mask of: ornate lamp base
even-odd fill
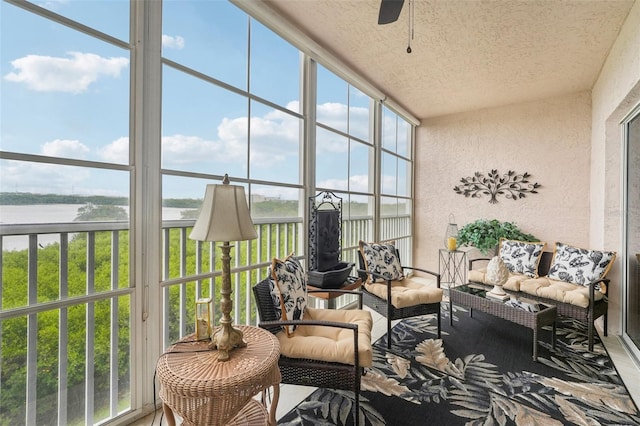
[[[243,338],[243,332],[232,327],[230,323],[222,324],[214,333],[209,344],[209,348],[212,349],[216,348],[219,352],[219,357],[217,358],[221,361],[225,361],[229,359],[229,352],[236,347],[244,347],[247,345]]]
[[[221,260],[222,266],[221,311],[222,309],[222,317],[220,321],[220,327],[214,332],[209,345],[209,349],[217,348],[220,353],[218,358],[221,362],[229,360],[229,351],[237,347],[244,347],[246,344],[243,339],[243,335],[241,331],[232,327],[232,320],[230,315],[231,309],[231,301],[230,297],[231,293],[230,266],[230,247],[229,242],[224,242],[221,246],[222,256]]]

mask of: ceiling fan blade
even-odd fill
[[[386,24],[394,22],[397,20],[401,12],[405,0],[381,0],[381,3],[379,13],[378,24]]]

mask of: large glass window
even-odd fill
[[[265,277],[273,257],[283,258],[292,253],[305,261],[305,212],[309,197],[327,189],[343,199],[343,261],[354,261],[358,241],[394,238],[406,247],[410,246],[412,126],[379,102],[304,54],[288,41],[229,2],[192,0],[153,2],[97,0],[93,1],[28,2],[0,0],[0,36],[5,42],[0,53],[0,239],[2,283],[0,301],[0,424],[105,424],[117,418],[120,423],[155,401],[146,384],[154,379],[148,368],[169,343],[194,331],[195,300],[212,296],[217,323],[220,313],[221,260],[219,242],[196,242],[188,237],[198,215],[207,184],[220,183],[226,173],[233,184],[244,186],[258,239],[232,243],[233,323],[256,324],[256,313],[250,287]],[[304,81],[302,63],[317,71],[317,79]],[[316,106],[314,115],[302,110],[307,96]],[[315,164],[315,176],[309,175],[306,164]],[[146,354],[140,364],[131,354]],[[384,139],[373,138],[382,127]],[[316,141],[304,139],[308,130]]]
[[[247,91],[248,55],[248,16],[227,1],[164,1],[163,5],[162,20],[162,53],[164,57],[244,91]]]
[[[372,99],[321,65],[316,63],[317,82],[316,105],[316,186],[318,191],[327,190],[342,198],[343,205],[342,260],[356,262],[356,249],[360,240],[370,241],[377,238],[374,232],[374,218],[376,198],[374,197],[375,151],[371,119],[374,115],[374,103]]]
[[[300,80],[300,52],[286,41],[255,20],[251,20],[250,92],[255,95],[295,112],[300,112],[300,103],[299,99],[301,91]]]
[[[0,53],[0,123],[0,246],[2,250],[0,307],[0,424],[95,424],[112,418],[131,408],[131,296],[129,226],[131,176],[129,139],[131,54],[129,44],[130,3],[105,1],[87,2],[72,1],[25,4],[25,9],[3,1],[0,6],[2,49]],[[89,34],[84,30],[84,25],[94,28]]]
[[[194,300],[208,296],[218,303],[221,267],[217,245],[192,241],[188,236],[199,210],[207,184],[218,183],[226,173],[233,184],[244,185],[259,236],[258,241],[237,243],[232,252],[234,323],[255,323],[255,309],[251,308],[251,285],[263,278],[272,257],[284,257],[292,251],[304,257],[301,234],[304,193],[302,182],[302,117],[298,114],[300,102],[300,52],[261,24],[217,2],[185,2],[190,4],[179,19],[166,12],[174,7],[171,3],[163,12],[163,39],[170,33],[172,39],[181,40],[184,48],[177,49],[164,45],[162,129],[163,204],[190,206],[179,212],[181,223],[177,228],[166,221],[177,216],[177,211],[163,211],[164,274],[162,283],[165,309],[164,345],[193,330]],[[196,27],[203,17],[216,17],[207,21],[207,30],[194,32],[192,22],[183,18],[185,13],[196,16]],[[225,61],[228,52],[242,53],[243,57]],[[221,59],[206,64],[201,61],[202,56]],[[228,22],[238,22],[238,27],[227,33]],[[249,85],[240,81],[237,76],[248,76]],[[224,33],[224,46],[217,38]],[[197,280],[192,279],[193,274],[205,277]],[[249,272],[235,272],[244,269]]]
[[[635,116],[624,124],[626,132],[627,164],[626,200],[627,204],[625,222],[626,230],[627,276],[625,288],[626,292],[624,299],[625,303],[623,307],[624,321],[624,336],[635,349],[636,353],[640,353],[640,237],[640,199],[638,195],[640,191],[640,109]]]
[[[411,169],[412,163],[412,126],[398,114],[383,106],[382,113],[382,124],[381,175],[381,234],[382,239],[395,239],[403,248],[404,260],[411,262],[412,208],[411,198],[412,194],[412,173]]]

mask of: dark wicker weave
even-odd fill
[[[265,279],[252,288],[257,305],[260,321],[259,326],[275,334],[282,330],[284,325],[310,325],[335,327],[353,330],[354,338],[354,365],[308,359],[299,359],[291,358],[281,355],[279,361],[279,365],[283,383],[334,389],[350,390],[354,392],[355,403],[353,409],[355,424],[359,425],[359,400],[363,370],[360,366],[358,354],[358,326],[354,324],[339,323],[324,321],[296,320],[278,321],[270,292],[269,279]],[[346,290],[332,290],[332,293],[356,294],[360,297],[359,306],[362,307],[362,299],[359,292]]]
[[[366,290],[364,284],[361,288],[363,296],[363,303],[383,316],[387,318],[387,348],[391,349],[391,335],[392,321],[395,320],[418,316],[432,314],[437,314],[437,332],[438,338],[441,338],[441,305],[440,301],[434,303],[422,304],[401,308],[396,308],[391,302],[391,281],[387,279],[387,298],[385,299],[379,297]],[[369,272],[365,270],[364,259],[359,251],[359,266],[358,273],[364,282],[366,282],[368,273],[379,279],[384,280],[384,277],[378,274]],[[437,288],[440,288],[440,274],[423,269],[403,266],[403,269],[419,271],[434,276],[436,279]],[[399,254],[396,248],[396,253],[399,259]]]
[[[541,305],[540,311],[536,312],[532,312],[511,306],[500,300],[493,300],[485,294],[494,287],[481,284],[473,284],[454,287],[450,288],[449,297],[450,312],[453,313],[452,304],[460,305],[470,308],[470,315],[474,308],[491,315],[529,328],[533,330],[533,360],[537,362],[537,352],[538,332],[540,328],[549,325],[553,325],[552,345],[555,349],[555,321],[557,314],[557,310],[555,306],[551,305]],[[453,325],[453,314],[450,317],[450,324]]]
[[[590,297],[590,302],[588,307],[583,307],[561,302],[538,296],[520,292],[521,296],[547,304],[552,304],[556,306],[558,315],[574,318],[588,325],[588,347],[589,351],[593,351],[593,341],[595,329],[594,321],[603,315],[604,326],[603,328],[604,336],[607,336],[608,316],[608,300],[606,296],[602,299],[596,302],[594,296],[596,284],[602,283],[609,289],[610,279],[601,279],[590,283],[589,287]],[[547,275],[551,264],[553,253],[549,252],[543,252],[541,260],[538,267],[538,274],[542,277]],[[469,259],[469,270],[473,269],[473,263],[477,261],[487,261],[490,259],[484,258]]]

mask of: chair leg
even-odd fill
[[[437,336],[439,340],[441,337],[441,311],[439,307],[437,314]]]
[[[608,312],[606,312],[605,311],[603,320],[604,322],[604,336],[607,336],[608,334]]]
[[[360,401],[359,402],[360,394],[360,389],[361,387],[359,382],[360,378],[358,376],[358,381],[355,386],[354,393],[355,398],[354,411],[354,425],[357,426],[359,425],[359,421]]]
[[[588,349],[591,353],[593,350],[593,346],[594,346],[593,342],[594,334],[594,321],[593,319],[589,319],[588,326]]]
[[[387,331],[388,329],[387,336],[387,349],[391,349],[391,321],[390,316],[387,316]]]

